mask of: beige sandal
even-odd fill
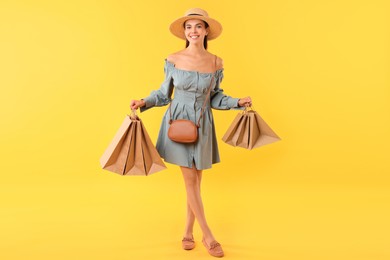
[[[208,251],[209,254],[215,257],[223,257],[224,255],[224,253],[220,244],[216,241],[211,242],[208,246],[204,239],[202,241],[204,245]]]
[[[193,236],[192,238],[188,238],[184,237],[182,240],[182,246],[184,250],[191,250],[195,248],[195,242]]]

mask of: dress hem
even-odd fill
[[[185,165],[171,161],[166,160],[164,157],[160,157],[165,161],[163,162],[171,164],[178,166],[184,167],[191,168],[189,165]],[[216,164],[222,162],[220,161],[215,161],[217,162],[212,162],[211,166],[210,167],[206,167],[202,168],[201,169],[197,168],[196,163],[195,166],[196,170],[204,170],[211,169],[213,164]]]

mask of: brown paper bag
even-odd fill
[[[277,141],[282,140],[281,139],[270,127],[261,117],[257,112],[252,110],[253,111],[249,111],[254,119],[254,126],[253,124],[254,129],[252,132],[256,134],[252,134],[253,138],[251,147],[250,149],[273,143]]]
[[[250,131],[249,132],[250,128],[251,121],[250,123],[250,118],[246,112],[244,115],[243,113],[243,121],[244,123],[240,132],[241,138],[237,141],[236,146],[242,147],[243,148],[247,148],[249,147]]]
[[[148,175],[167,168],[162,161],[155,147],[151,141],[141,120],[136,116],[127,116],[110,144],[100,159],[100,162],[103,169],[123,175]]]
[[[238,113],[232,123],[222,138],[223,141],[230,145],[235,146],[237,145],[237,141],[241,132],[244,118],[243,113]]]
[[[242,143],[245,132],[245,127],[247,119],[244,115],[238,123],[236,130],[233,135],[231,139],[232,144],[233,144],[236,146],[241,143]]]
[[[142,122],[143,121],[139,121],[140,131],[142,135],[142,151],[144,162],[145,169],[148,175],[166,169],[166,167],[161,158],[158,152],[152,142]]]
[[[131,144],[130,142],[134,140],[133,133],[134,135],[134,125],[130,117],[126,116],[122,124],[111,142],[100,159],[100,163],[103,168],[107,170],[121,174],[123,174],[125,170],[126,161],[127,161],[128,154]]]
[[[254,148],[258,147],[275,142],[281,140],[276,134],[266,123],[260,116],[256,111],[252,110],[252,108],[247,108],[245,111],[237,115],[223,137],[222,140],[228,144],[245,148],[250,150]]]
[[[133,140],[129,140],[130,145],[129,149],[127,153],[127,159],[125,167],[124,175],[147,175],[147,172],[145,168],[145,161],[143,157],[142,150],[142,134],[140,124],[140,119],[136,118],[132,120],[134,126],[133,128],[134,133],[133,136],[132,134]]]
[[[260,137],[260,129],[257,123],[255,116],[256,111],[248,111],[247,115],[249,119],[250,123],[249,129],[250,135],[248,138],[248,147],[246,148],[250,149],[254,148],[255,144]]]

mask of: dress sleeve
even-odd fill
[[[145,106],[140,108],[140,111],[143,112],[155,106],[164,106],[170,103],[174,85],[173,84],[173,79],[172,75],[173,71],[172,64],[165,60],[164,72],[165,74],[165,79],[158,90],[156,90],[152,91],[150,95],[142,99],[145,101]]]
[[[211,103],[211,107],[215,109],[226,110],[234,109],[237,110],[241,110],[245,108],[243,107],[239,107],[238,102],[239,98],[233,98],[223,93],[223,89],[220,88],[220,84],[223,78],[223,70],[221,69],[222,70],[218,70],[215,76],[215,86],[213,90],[211,92],[211,97],[210,99]]]

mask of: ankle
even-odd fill
[[[191,232],[185,232],[183,236],[183,237],[188,238],[193,238],[193,233]]]
[[[211,242],[216,241],[213,235],[205,236],[204,234],[203,239],[206,243],[207,244],[209,245]]]

